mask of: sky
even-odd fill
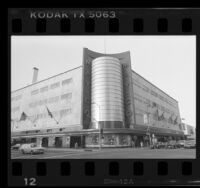
[[[38,81],[39,81],[82,65],[83,49],[85,47],[91,50],[103,53],[118,53],[126,51],[130,51],[131,57],[131,66],[133,70],[175,99],[179,102],[179,106],[181,118],[185,119],[185,123],[196,127],[196,36],[12,36],[11,41],[11,91],[19,89],[32,83],[33,67],[39,68]]]

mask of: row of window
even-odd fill
[[[70,108],[66,109],[64,109],[56,111],[52,111],[51,113],[54,117],[58,116],[62,117],[72,113],[72,109]],[[32,116],[30,116],[30,119],[36,119],[36,120],[40,119],[51,118],[48,114],[47,112],[43,113],[36,114]]]
[[[16,96],[11,98],[11,101],[16,101],[21,99],[22,97],[22,95],[18,95]]]
[[[146,105],[150,105],[152,108],[155,107],[160,110],[167,113],[174,114],[174,112],[169,110],[169,109],[163,106],[156,103],[155,102],[148,99],[144,97],[143,97],[140,95],[136,93],[134,93],[134,98],[135,100],[141,102],[139,103],[144,103]]]
[[[163,121],[168,124],[176,125],[180,125],[178,121],[179,120],[173,120],[169,118],[170,119],[165,118],[161,119],[158,118],[158,116],[156,116],[155,112],[152,117],[153,120],[158,121]],[[144,114],[142,113],[137,113],[135,114],[143,118],[144,120]]]
[[[139,81],[133,80],[133,84],[144,91],[148,93],[149,93],[155,97],[156,97],[163,101],[164,102],[165,102],[170,105],[174,107],[175,108],[177,107],[170,101],[166,98],[162,96],[156,92],[148,88],[148,87],[144,85],[140,86],[142,85],[138,82]]]
[[[49,104],[58,102],[60,98],[62,100],[67,100],[68,103],[70,99],[71,101],[72,95],[72,93],[67,93],[60,96],[60,97],[58,96],[52,97],[48,99],[45,99],[32,102],[29,104],[29,107],[32,108],[36,107],[38,104],[39,106],[42,105]],[[11,111],[13,113],[14,113],[20,110],[20,107],[18,106],[16,106],[12,108]]]
[[[48,89],[54,89],[60,87],[60,82],[57,82],[52,84],[48,87],[49,86],[46,86],[42,87],[42,88],[31,91],[31,95],[35,95],[39,93],[39,92],[42,93],[48,91]],[[64,86],[68,85],[68,84],[72,83],[72,78],[68,78],[70,79],[66,79],[62,81],[61,85]]]
[[[60,96],[60,97],[58,96],[52,97],[48,99],[45,99],[32,102],[29,104],[29,107],[32,108],[36,107],[37,105],[41,105],[55,103],[59,101],[59,99],[63,100],[67,100],[69,103],[69,99],[70,101],[72,97],[72,93],[67,93]]]

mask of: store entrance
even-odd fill
[[[70,148],[75,148],[75,144],[77,143],[77,146],[80,147],[81,147],[81,136],[71,136],[70,139]]]
[[[55,147],[62,147],[62,137],[55,137]]]
[[[42,147],[48,147],[48,137],[44,137],[43,139],[42,137]]]

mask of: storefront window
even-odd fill
[[[120,136],[119,137],[119,144],[122,145],[128,145],[128,141],[126,136],[122,135]]]

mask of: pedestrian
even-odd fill
[[[141,140],[140,145],[142,149],[143,146],[143,142]]]
[[[78,143],[76,141],[75,145],[75,149],[79,148],[78,147]]]

